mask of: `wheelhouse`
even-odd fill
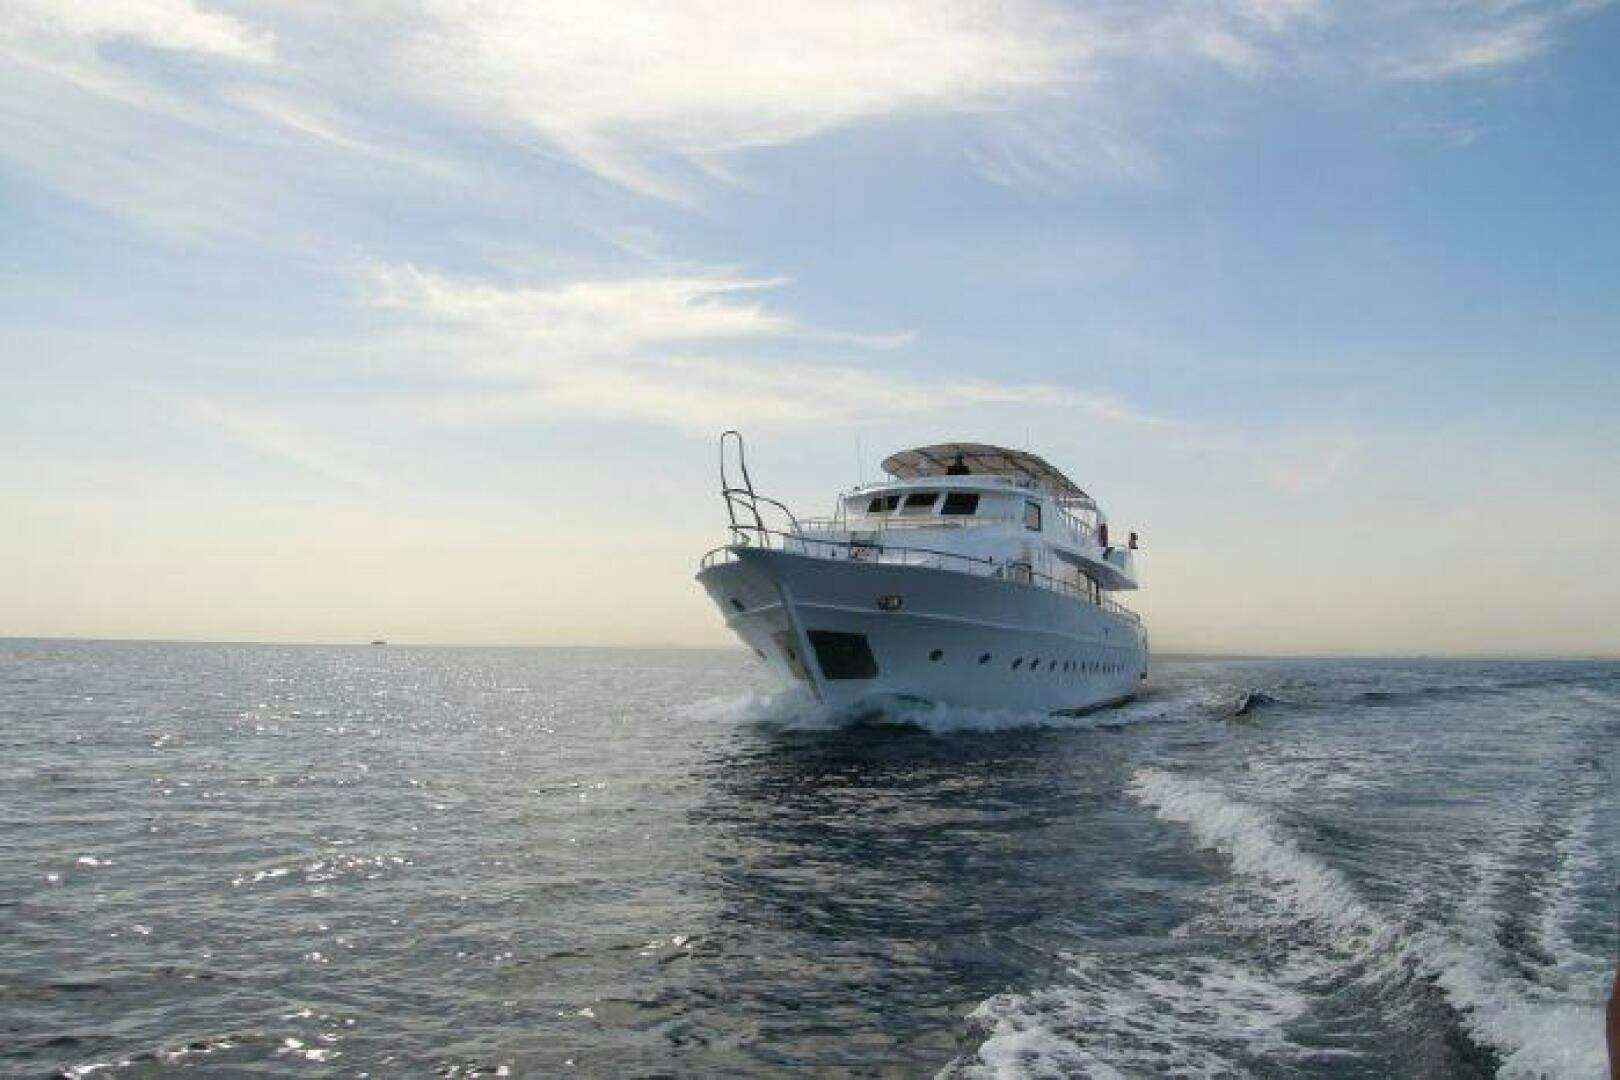
[[[889,483],[865,486],[845,495],[841,498],[840,515],[853,528],[878,528],[925,524],[950,527],[1010,520],[1016,512],[1017,493],[983,481],[976,483]]]

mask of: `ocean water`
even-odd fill
[[[1601,1001],[1615,957],[1615,883],[1620,873],[1620,663],[1160,659],[1138,703],[1069,720],[929,708],[855,723],[772,689],[741,652],[166,645],[0,641],[0,1076],[300,1075],[304,1076],[1601,1077]]]

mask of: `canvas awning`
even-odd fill
[[[917,478],[949,475],[958,458],[971,474],[1004,476],[1031,480],[1038,486],[1061,498],[1091,502],[1090,497],[1060,471],[1036,454],[988,444],[966,443],[943,443],[898,452],[887,457],[882,463],[883,470],[897,479],[907,480]]]

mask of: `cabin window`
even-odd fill
[[[877,496],[871,499],[867,508],[867,513],[874,514],[893,512],[899,504],[900,495],[888,495],[886,496]]]
[[[901,514],[918,515],[924,515],[929,514],[938,496],[938,492],[916,492],[906,496],[901,510]]]
[[[1033,500],[1027,500],[1025,509],[1024,522],[1026,528],[1033,531],[1041,531],[1042,527],[1041,503]]]
[[[949,492],[945,496],[940,509],[940,515],[966,516],[975,514],[980,498],[979,493]]]

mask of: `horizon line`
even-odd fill
[[[748,655],[747,648],[727,643],[696,645],[679,643],[519,642],[441,642],[382,639],[366,640],[277,640],[170,638],[141,638],[0,634],[0,644],[18,642],[93,644],[240,646],[307,648],[531,649],[651,650],[689,652],[728,652]],[[1425,652],[1396,653],[1348,652],[1253,652],[1169,650],[1151,654],[1156,659],[1239,660],[1387,660],[1564,662],[1620,662],[1620,653],[1500,652],[1467,653]]]

